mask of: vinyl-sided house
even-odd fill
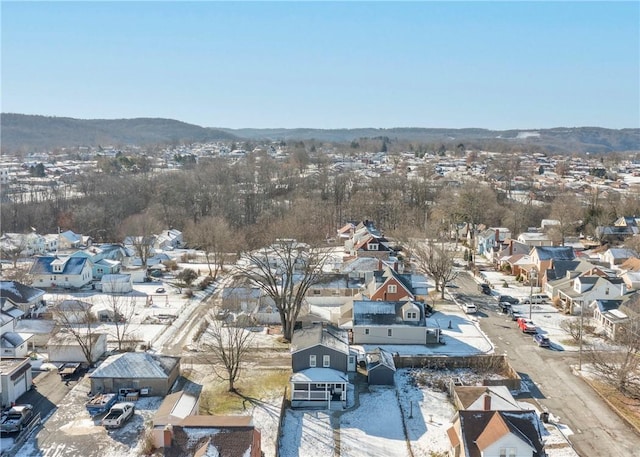
[[[373,344],[377,345],[404,344],[422,345],[439,342],[440,334],[439,329],[428,329],[426,321],[425,304],[417,301],[386,301],[354,300],[353,305],[352,336],[352,344]]]
[[[52,288],[81,288],[92,281],[92,262],[88,258],[78,257],[38,256],[31,267],[30,272],[33,278],[32,285],[37,287]]]
[[[347,372],[356,372],[356,354],[351,352],[349,347],[347,332],[332,326],[325,326],[317,324],[310,327],[299,329],[294,332],[291,345],[292,365],[293,374],[290,379],[291,389],[291,401],[292,407],[308,406],[326,406],[331,408],[332,403],[342,406],[346,406],[349,381]]]

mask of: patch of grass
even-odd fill
[[[587,380],[594,390],[596,390],[600,396],[612,405],[622,417],[638,430],[640,430],[640,403],[639,401],[628,398],[612,387],[604,383],[594,380]]]
[[[275,396],[281,396],[288,385],[291,370],[265,370],[245,371],[241,379],[235,385],[237,393],[228,392],[228,382],[218,381],[206,386],[201,396],[201,414],[217,414],[222,415],[226,414],[241,413],[249,406],[247,399],[259,399]]]

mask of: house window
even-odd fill
[[[310,355],[309,362],[309,366],[312,367],[316,367],[316,355]]]
[[[370,329],[366,328],[364,330],[364,334],[367,335],[371,334],[370,333]]]
[[[499,456],[502,457],[516,457],[516,448],[511,447],[509,448],[500,448]]]
[[[415,312],[407,312],[407,319],[417,319],[417,313]]]
[[[387,331],[388,337],[391,337],[392,335],[392,329],[388,329]]]
[[[316,289],[317,290],[313,290],[313,294],[316,295],[320,295],[321,293],[321,291]]]
[[[609,295],[609,289],[607,286],[605,293],[605,295]]]
[[[317,389],[323,389],[325,388],[325,384],[321,383],[317,383],[316,386]]]
[[[377,243],[369,243],[367,246],[368,250],[373,251],[377,251],[379,246]]]
[[[397,285],[388,285],[387,290],[388,293],[397,293]]]
[[[330,355],[323,355],[323,367],[328,368],[326,367],[330,367]]]

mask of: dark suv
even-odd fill
[[[499,296],[498,297],[498,302],[504,302],[512,304],[519,304],[519,299],[516,298],[508,295],[501,295]]]
[[[491,293],[491,288],[488,284],[484,283],[480,284],[479,283],[478,289],[479,287],[479,291],[485,294],[490,295]]]

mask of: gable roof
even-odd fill
[[[537,246],[532,248],[532,251],[530,255],[537,255],[538,260],[552,260],[556,261],[561,260],[575,260],[575,252],[572,247],[554,246]]]
[[[411,278],[411,274],[399,274],[392,268],[388,266],[382,270],[374,271],[374,275],[378,287],[383,284],[388,280],[392,278],[396,280],[407,292],[409,295],[413,296],[413,290]]]
[[[37,256],[30,270],[30,274],[39,275],[77,275],[81,274],[85,266],[90,260],[85,257],[74,257],[72,256],[61,259],[56,256]],[[54,272],[52,265],[55,260],[64,260],[64,266],[61,272]]]
[[[532,457],[543,457],[545,453],[540,433],[541,426],[536,411],[475,411],[459,410],[458,417],[462,434],[461,441],[465,448],[467,457],[481,457],[483,450],[509,433],[517,437],[532,449]]]
[[[321,345],[346,354],[349,354],[349,349],[347,332],[332,326],[313,325],[315,326],[295,330],[291,344],[291,354],[314,346]]]
[[[4,281],[0,281],[0,297],[8,300],[17,305],[31,303],[43,297],[45,293],[43,290],[28,286],[16,281]]]
[[[396,369],[392,354],[379,347],[366,354],[367,367],[367,371],[371,371],[380,367],[384,367],[393,371],[396,371]]]
[[[420,302],[394,301],[353,300],[353,325],[402,325],[423,327],[426,326],[424,304]],[[402,308],[409,303],[416,306],[419,310],[420,315],[417,321],[406,321],[403,319]]]
[[[170,373],[179,362],[181,358],[138,352],[128,352],[108,357],[89,377],[92,378],[157,378],[161,379],[168,378]]]
[[[252,425],[248,426],[213,426],[209,425],[197,426],[182,424],[173,427],[172,434],[173,434],[172,445],[164,448],[164,457],[182,457],[187,455],[195,457],[213,456],[220,457],[234,457],[251,455],[254,439],[254,434],[259,433]],[[190,416],[188,419],[207,416]]]

